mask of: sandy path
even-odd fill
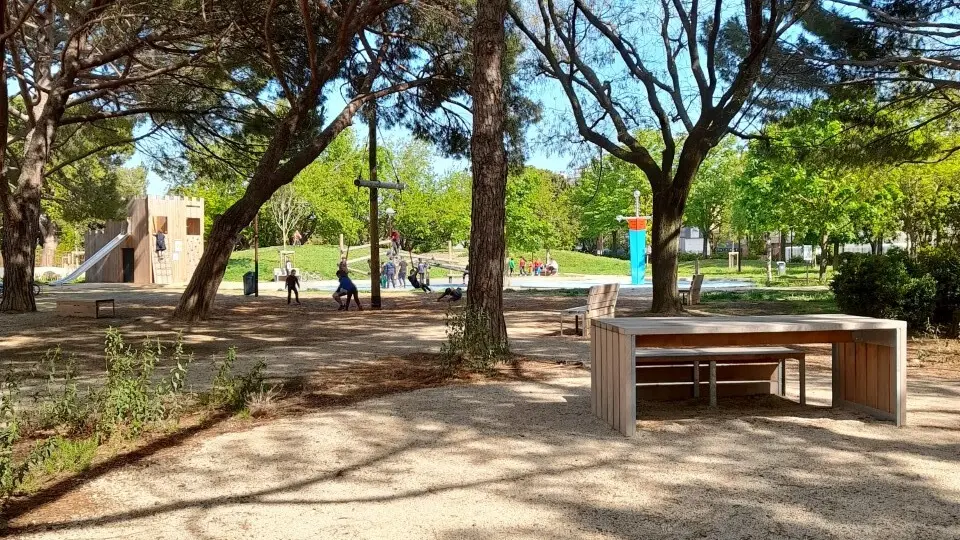
[[[59,516],[54,530],[18,523],[23,538],[626,538],[960,538],[960,432],[957,382],[923,380],[911,385],[910,427],[900,429],[850,413],[817,407],[828,399],[826,369],[818,363],[811,369],[810,408],[765,399],[710,413],[700,407],[646,408],[637,438],[624,439],[590,415],[587,372],[544,382],[523,382],[447,387],[401,394],[220,435],[106,474],[80,489],[95,503],[96,515]]]

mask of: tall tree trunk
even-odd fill
[[[10,196],[4,208],[4,222],[2,240],[3,268],[3,297],[0,303],[0,312],[25,312],[36,311],[36,306],[31,287],[31,283],[33,279],[36,242],[38,235],[40,199],[40,188]]]
[[[204,320],[209,314],[233,250],[243,229],[250,224],[262,205],[269,199],[269,193],[265,198],[249,192],[230,207],[214,222],[202,256],[186,289],[174,313],[175,318],[191,321]]]
[[[505,113],[503,95],[502,63],[505,46],[504,20],[507,6],[506,0],[489,0],[477,3],[477,14],[473,29],[474,66],[471,93],[473,97],[473,130],[471,143],[473,186],[469,262],[471,272],[467,305],[469,309],[484,313],[488,328],[467,329],[472,331],[488,333],[491,343],[507,344],[507,332],[502,309],[503,273],[505,250],[505,213],[507,169],[504,136]]]
[[[4,190],[2,198],[4,228],[2,249],[4,272],[3,298],[0,302],[0,312],[18,312],[37,311],[31,285],[33,275],[41,210],[40,206],[43,181],[43,171],[48,158],[49,150],[54,143],[57,123],[63,114],[65,95],[62,88],[55,88],[47,94],[41,94],[40,102],[36,108],[40,112],[35,127],[27,134],[23,163],[17,182],[17,190],[11,193],[8,189]]]
[[[45,267],[57,266],[55,257],[58,244],[56,223],[48,218],[43,218],[40,222],[40,231],[43,241],[43,246],[41,251],[40,266]]]
[[[709,229],[704,228],[701,233],[703,240],[703,247],[702,252],[703,258],[708,258],[710,254],[709,244],[710,238],[710,233]]]
[[[677,288],[678,276],[678,254],[684,202],[682,195],[678,190],[667,188],[668,189],[655,191],[653,195],[653,204],[652,245],[651,262],[653,266],[653,292],[652,313],[675,314],[681,310]]]
[[[829,258],[829,249],[828,234],[821,234],[819,245],[820,249],[819,270],[819,281],[823,283],[827,269]]]

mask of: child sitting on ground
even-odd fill
[[[414,288],[422,290],[424,292],[431,292],[430,287],[425,283],[419,281],[417,269],[412,269],[409,275],[408,279],[411,284]]]
[[[437,301],[442,301],[445,297],[449,296],[449,302],[456,302],[461,300],[463,293],[462,288],[458,288],[454,289],[450,288],[446,288],[443,294],[439,297]]]
[[[360,304],[357,287],[348,276],[346,272],[338,269],[337,274],[339,282],[339,286],[332,296],[339,306],[338,311],[349,311],[350,301],[352,297],[356,302],[358,310],[362,311],[362,305]],[[347,297],[345,303],[340,300],[343,295]]]

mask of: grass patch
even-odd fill
[[[630,275],[629,261],[620,259],[566,250],[551,250],[550,254],[559,264],[561,275],[608,275],[625,276]],[[339,261],[339,247],[332,245],[306,245],[295,248],[294,265],[308,279],[334,279]],[[727,260],[707,259],[699,261],[700,272],[710,279],[725,279],[749,281],[759,285],[766,285],[766,263],[755,260],[743,260],[741,272],[727,268]],[[775,266],[772,286],[795,286],[817,284],[818,269],[801,263],[787,264],[786,276],[777,276]],[[253,270],[254,264],[253,250],[242,250],[233,252],[224,277],[225,281],[240,282],[244,273]],[[281,266],[279,258],[280,246],[260,248],[259,280],[268,281],[273,280],[273,269]],[[693,261],[679,263],[679,277],[688,277],[693,274],[695,266]],[[445,279],[449,271],[434,267],[431,271],[431,279]],[[535,256],[545,261],[545,252],[512,254],[516,260],[522,255],[528,260]],[[646,277],[652,277],[653,265],[647,264]],[[829,267],[825,278],[827,282],[832,278],[833,268]],[[365,255],[354,250],[350,255],[351,259]],[[458,250],[458,257],[465,261],[466,253]],[[454,271],[454,281],[459,282],[460,274]]]
[[[294,248],[288,245],[287,251],[295,251],[293,259],[294,265],[299,271],[303,279],[317,280],[322,279],[335,279],[340,259],[339,247],[334,245],[305,245]],[[254,254],[253,249],[233,251],[224,276],[224,281],[241,282],[243,274],[254,269]],[[259,254],[259,281],[271,281],[274,277],[273,270],[281,267],[279,255],[281,246],[260,247]],[[446,278],[448,271],[440,268],[432,268],[430,274],[432,279]],[[369,250],[350,250],[350,259],[361,257],[369,254]],[[366,261],[351,265],[356,268],[366,268]],[[455,282],[459,282],[461,274],[453,271]],[[355,279],[362,279],[366,276],[350,274]],[[385,262],[385,256],[381,254],[381,262]],[[404,252],[404,258],[409,256]]]
[[[294,265],[302,273],[309,273],[311,278],[334,279],[340,259],[339,248],[333,245],[305,245],[294,248],[290,247],[286,249],[295,251],[293,259]],[[233,251],[224,276],[224,281],[242,281],[243,274],[254,269],[254,253],[253,249]],[[259,280],[264,281],[269,281],[273,279],[273,269],[281,267],[279,255],[281,246],[259,248]]]
[[[831,291],[793,291],[769,289],[744,291],[712,291],[702,293],[701,300],[704,310],[719,314],[736,315],[793,314],[797,315],[829,313],[840,313]]]

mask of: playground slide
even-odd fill
[[[65,277],[59,280],[50,283],[51,286],[59,286],[73,281],[77,279],[89,269],[111,253],[116,248],[129,236],[126,232],[122,232],[113,239],[102,248],[89,258],[74,271]]]

